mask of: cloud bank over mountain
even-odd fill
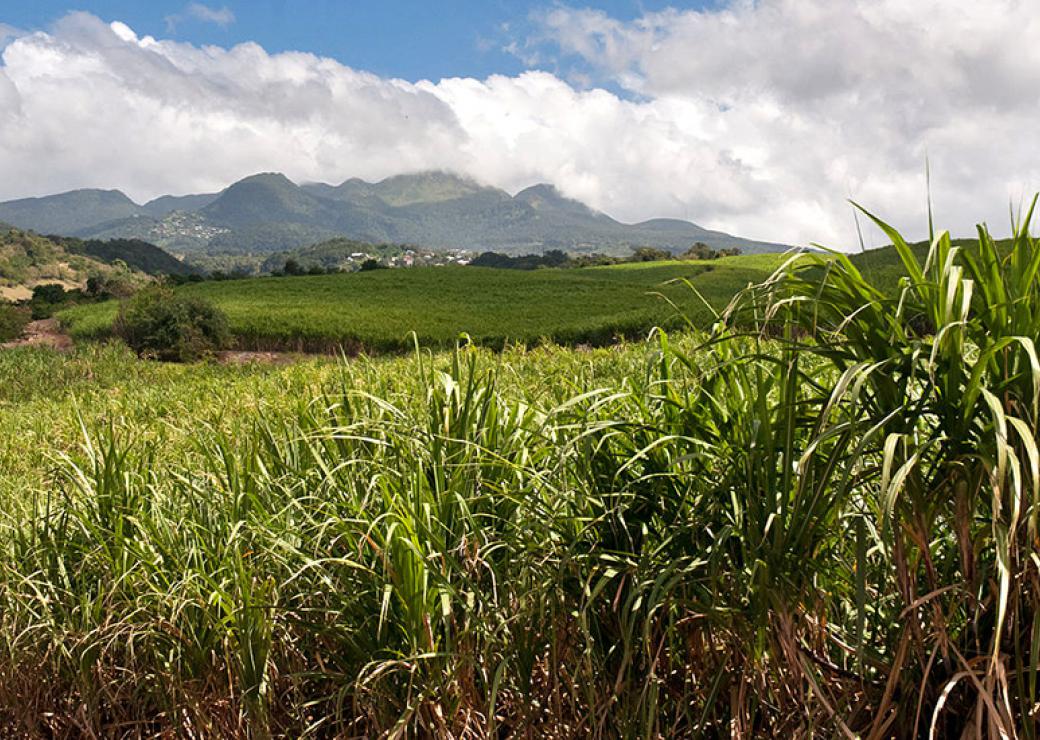
[[[388,79],[304,52],[270,54],[254,43],[226,49],[138,36],[128,25],[82,13],[69,14],[46,32],[27,34],[0,25],[0,200],[83,187],[118,187],[140,201],[165,192],[207,192],[256,171],[282,171],[295,180],[338,182],[353,175],[371,180],[403,172],[433,169],[455,170],[512,191],[547,180],[568,194],[627,222],[667,215],[751,237],[794,243],[818,241],[851,248],[855,232],[846,198],[853,197],[917,236],[924,230],[925,158],[930,159],[938,220],[964,234],[981,217],[1005,231],[1008,205],[1040,186],[1040,151],[1032,140],[1040,108],[1040,49],[1022,41],[1040,33],[1040,16],[1028,2],[762,0],[735,3],[710,11],[666,11],[623,22],[598,11],[556,6],[536,15],[529,33],[511,47],[543,68],[518,75],[414,81]]]

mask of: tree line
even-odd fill
[[[622,257],[613,256],[596,253],[585,255],[571,255],[559,249],[548,250],[543,253],[512,256],[491,251],[484,252],[470,262],[471,266],[505,269],[531,270],[545,268],[577,268],[617,264],[680,260],[712,260],[728,256],[735,256],[741,254],[741,250],[735,247],[731,248],[715,249],[702,242],[696,242],[684,252],[676,254],[664,249],[649,247],[639,247],[634,249],[630,255]]]

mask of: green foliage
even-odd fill
[[[542,254],[533,254],[514,256],[492,252],[484,252],[470,262],[470,267],[486,267],[502,269],[516,269],[529,270],[547,267],[571,267],[571,261],[567,254],[560,250],[549,250]]]
[[[73,293],[65,290],[64,286],[60,284],[45,284],[37,284],[33,289],[30,301],[31,315],[34,320],[43,319],[51,317],[55,311],[71,300],[80,296],[80,291]]]
[[[60,284],[41,284],[34,287],[32,293],[32,300],[35,302],[42,302],[55,304],[64,302],[68,297],[64,287]]]
[[[735,256],[741,254],[740,247],[735,247],[718,249],[714,249],[703,242],[698,241],[687,250],[679,256],[679,259],[686,259],[701,260],[716,259],[720,257]]]
[[[359,267],[359,271],[364,272],[373,271],[371,270],[387,269],[387,266],[383,264],[379,261],[373,258],[370,258],[363,261]]]
[[[164,360],[183,361],[195,360],[225,346],[229,341],[226,316],[207,301],[197,297],[176,295],[171,289],[151,286],[121,304],[112,331],[140,355]]]

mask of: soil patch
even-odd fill
[[[32,291],[28,288],[22,285],[15,286],[0,286],[0,299],[12,302],[18,302],[31,299],[32,295]]]
[[[72,340],[61,328],[56,319],[45,319],[30,322],[26,325],[21,338],[8,343],[0,344],[0,348],[4,349],[25,346],[49,347],[61,351],[69,351],[72,346]]]
[[[292,353],[269,351],[222,351],[215,354],[221,364],[236,365],[256,364],[287,365],[301,358],[298,353]]]

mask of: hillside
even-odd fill
[[[198,271],[157,246],[138,239],[111,239],[107,240],[67,238],[55,237],[54,241],[60,243],[69,253],[87,256],[107,264],[122,260],[129,268],[151,275],[189,275]]]
[[[144,275],[175,274],[191,274],[194,270],[154,245],[132,240],[101,241],[59,237],[45,237],[35,233],[8,227],[0,227],[0,298],[7,300],[23,300],[29,297],[34,286],[46,283],[58,283],[68,288],[83,288],[90,277],[100,277],[129,272]]]
[[[740,247],[745,253],[779,251],[783,245],[748,240],[675,219],[656,219],[628,225],[562,195],[554,186],[541,183],[514,195],[447,172],[426,172],[395,176],[373,183],[354,178],[337,185],[314,183],[298,185],[279,173],[264,173],[242,179],[216,194],[161,197],[139,206],[117,191],[82,191],[0,204],[0,217],[20,227],[88,238],[130,238],[144,240],[177,252],[281,252],[339,236],[370,243],[409,243],[427,248],[528,253],[556,249],[577,253],[627,254],[633,247],[646,246],[682,251],[698,240],[714,248]]]
[[[113,270],[110,266],[88,256],[70,253],[61,244],[35,234],[15,229],[0,230],[0,300],[15,301],[27,299],[31,296],[32,288],[42,283],[59,283],[67,288],[82,287],[90,276],[104,274]]]

